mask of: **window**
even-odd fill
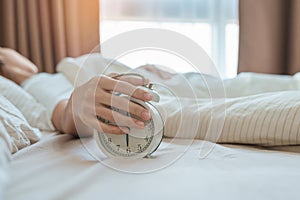
[[[101,0],[101,40],[102,42],[117,34],[127,31],[140,28],[162,28],[175,31],[185,35],[200,45],[212,59],[217,67],[223,78],[230,78],[235,76],[237,72],[238,48],[238,34],[239,30],[238,23],[238,0],[149,0]],[[129,58],[121,61],[130,66],[134,66],[142,64],[146,64],[144,60],[139,61],[138,58]],[[182,68],[174,63],[174,67],[177,71],[182,72],[188,71],[191,69]],[[150,54],[155,52],[146,52]]]

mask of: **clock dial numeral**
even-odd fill
[[[142,150],[142,148],[141,144],[138,144],[137,146],[137,150],[140,151]]]

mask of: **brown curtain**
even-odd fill
[[[99,0],[0,0],[0,46],[12,48],[18,51],[27,57],[37,65],[40,71],[45,71],[51,73],[55,71],[55,65],[63,58],[67,56],[75,57],[84,54],[88,53],[96,47],[99,43]]]
[[[240,37],[239,60],[239,72],[245,72],[245,71],[266,73],[283,74],[293,74],[300,71],[300,0],[240,0],[239,8],[240,10]]]

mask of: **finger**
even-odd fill
[[[119,73],[111,73],[106,76],[108,76],[112,78],[119,75]]]
[[[103,93],[97,92],[95,98],[95,102],[97,102],[96,106],[100,103],[105,105],[114,107],[119,109],[130,113],[144,120],[149,120],[151,117],[150,113],[147,109],[142,106],[135,103],[123,97],[121,97],[105,92]]]
[[[98,81],[98,82],[97,93],[102,91],[100,90],[98,90],[100,88],[105,89],[103,90],[118,92],[124,94],[125,94],[134,98],[139,99],[143,101],[151,101],[152,99],[152,94],[127,82],[120,80],[113,79],[109,77],[105,76],[99,76],[96,81]]]
[[[99,120],[98,120],[96,116],[93,116],[89,121],[89,125],[93,128],[99,132],[103,133],[118,134],[128,134],[130,131],[128,127],[120,127],[107,124]]]
[[[100,116],[105,119],[117,126],[124,126],[138,129],[142,129],[145,127],[145,123],[141,121],[122,114],[118,112],[112,110],[108,108],[101,105],[96,108],[96,112],[97,116]]]
[[[110,77],[115,79],[124,81],[136,86],[143,86],[149,84],[150,80],[146,78],[141,77],[137,75],[126,74],[119,76],[121,74],[116,73],[112,73],[108,75]]]
[[[144,78],[144,80],[142,77],[131,75],[126,76],[118,77],[115,79],[130,83],[131,84],[135,86],[144,86],[148,84],[149,84],[150,80],[149,82],[149,79]]]

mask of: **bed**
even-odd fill
[[[299,197],[298,183],[300,176],[300,139],[299,135],[300,113],[300,96],[297,87],[299,77],[295,76],[290,79],[296,83],[288,85],[289,91],[254,95],[229,99],[226,102],[228,113],[224,123],[224,130],[219,138],[203,137],[201,126],[192,137],[176,137],[172,134],[174,129],[181,131],[181,135],[188,135],[189,130],[193,129],[193,120],[181,129],[170,124],[166,124],[167,132],[160,147],[151,157],[140,160],[130,161],[108,159],[102,154],[93,138],[77,139],[71,136],[55,132],[51,123],[47,123],[50,117],[46,109],[33,98],[11,82],[0,77],[0,89],[3,97],[0,96],[0,105],[7,105],[0,107],[0,114],[0,199],[14,200],[25,199],[65,200],[70,199],[183,199],[295,199]],[[188,101],[185,108],[198,114],[201,109],[200,121],[205,121],[205,112],[210,113],[211,105],[202,100],[201,107],[196,109]],[[60,65],[69,66],[69,72],[74,66],[74,62],[81,63],[80,59],[76,61],[67,59]],[[65,75],[72,82],[75,73]],[[217,144],[206,140],[219,139]],[[190,112],[186,119],[190,116],[195,117]],[[177,120],[175,115],[170,120]],[[246,131],[251,137],[245,136]],[[206,129],[208,133],[214,130]],[[91,66],[98,65],[92,62]]]
[[[47,133],[40,142],[14,154],[10,167],[10,180],[7,186],[5,200],[34,199],[141,199],[243,199],[295,199],[299,198],[300,154],[283,151],[270,150],[249,146],[216,145],[212,152],[204,159],[199,159],[199,153],[202,141],[196,140],[180,158],[164,168],[148,173],[136,174],[117,171],[106,166],[94,159],[82,145],[80,141],[69,136],[53,133]],[[145,159],[142,164],[146,166],[151,162],[161,162],[182,147],[180,141],[176,141],[167,149],[159,150],[154,154],[154,158],[150,160]],[[294,147],[289,151],[299,152],[300,148]],[[167,145],[171,140],[165,139],[162,145]]]

